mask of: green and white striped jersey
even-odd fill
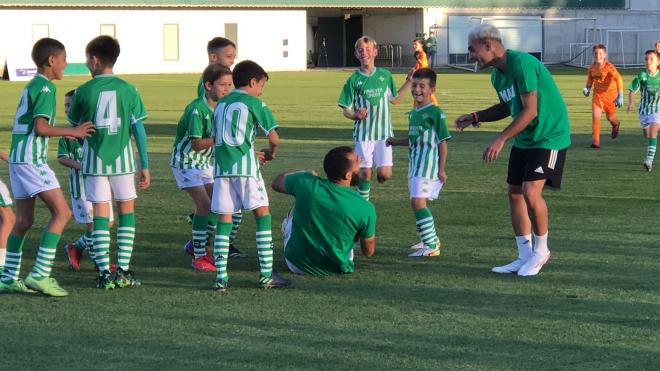
[[[12,130],[12,139],[9,156],[9,163],[16,164],[31,164],[38,165],[47,163],[48,143],[49,137],[38,136],[35,131],[35,119],[38,117],[44,117],[52,127],[55,123],[56,87],[45,75],[37,74],[26,86],[22,92],[14,119]]]
[[[83,155],[83,146],[76,140],[67,139],[63,137],[59,138],[57,157],[67,157],[75,161],[81,162]],[[78,199],[85,195],[85,178],[80,170],[69,168],[69,187],[71,198]]]
[[[229,94],[221,98],[216,107],[214,114],[215,160],[214,177],[250,177],[261,178],[258,159],[253,147],[257,132],[256,128],[261,128],[266,136],[278,126],[270,109],[258,98],[250,95],[240,89],[236,89]]]
[[[446,118],[444,113],[439,107],[432,103],[423,106],[414,108],[409,114],[409,167],[408,178],[419,177],[431,180],[437,180],[439,169],[439,149],[438,147],[441,142],[451,138],[446,123]]]
[[[94,122],[95,130],[93,135],[85,139],[83,146],[82,173],[86,175],[101,176],[120,175],[134,173],[136,169],[133,150],[130,138],[131,126],[148,117],[139,94],[133,85],[113,75],[98,75],[76,89],[68,116],[69,121],[75,125],[90,121]]]
[[[347,80],[339,97],[338,105],[343,108],[350,108],[354,110],[361,108],[367,108],[367,117],[363,120],[355,120],[353,136],[355,141],[367,141],[384,140],[393,136],[390,106],[390,102],[398,94],[391,74],[388,70],[381,68],[376,68],[371,75],[366,75],[358,69]]]
[[[638,110],[638,114],[643,115],[647,115],[660,112],[660,71],[656,71],[655,75],[650,75],[648,71],[643,71],[634,78],[629,88],[629,90],[635,93],[641,89],[641,95]]]
[[[170,165],[171,167],[179,169],[209,169],[212,165],[213,151],[213,147],[198,151],[193,150],[191,144],[191,139],[198,138],[213,138],[213,109],[209,106],[205,97],[201,97],[194,100],[185,108],[184,113],[177,125],[177,132],[172,151]]]

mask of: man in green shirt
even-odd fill
[[[527,53],[506,49],[502,44],[499,30],[490,24],[481,24],[471,30],[468,37],[468,48],[471,58],[476,61],[480,69],[493,67],[491,81],[500,99],[499,103],[487,109],[458,117],[455,122],[457,130],[461,131],[469,125],[478,126],[480,122],[498,121],[510,116],[514,119],[484,150],[483,157],[486,162],[495,161],[508,140],[515,137],[509,160],[507,180],[512,223],[518,247],[518,258],[509,264],[491,269],[496,273],[516,273],[520,276],[534,276],[551,257],[547,246],[548,230],[548,211],[542,192],[544,186],[560,189],[566,151],[570,143],[570,127],[565,103],[550,73],[538,59]],[[532,241],[532,228],[535,236]]]
[[[324,159],[324,171],[329,179],[322,179],[312,170],[293,171],[281,174],[271,183],[275,191],[292,195],[295,199],[295,205],[283,223],[285,258],[288,267],[293,273],[324,276],[336,273],[349,273],[354,271],[353,246],[359,240],[362,253],[366,256],[372,256],[375,250],[375,237],[376,215],[374,205],[363,199],[353,187],[357,185],[359,180],[360,162],[354,150],[349,147],[337,147],[328,152]]]

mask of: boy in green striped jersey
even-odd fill
[[[224,37],[216,37],[207,42],[207,49],[209,65],[217,63],[230,69],[234,63],[236,56],[236,46],[234,42]],[[199,80],[197,87],[197,95],[200,99],[206,95],[206,90],[204,84],[204,79],[202,75]]]
[[[377,179],[381,183],[390,178],[392,171],[392,148],[386,145],[386,140],[393,136],[390,109],[389,104],[397,104],[401,99],[405,90],[410,88],[410,80],[407,78],[403,86],[397,91],[391,74],[388,70],[375,67],[375,59],[377,55],[377,45],[375,40],[368,36],[363,36],[355,42],[355,54],[361,65],[347,80],[339,97],[338,104],[342,109],[343,116],[354,122],[353,136],[355,143],[356,152],[361,161],[360,182],[358,190],[362,197],[369,201],[370,194],[373,164],[377,169]]]
[[[58,162],[69,169],[69,187],[71,199],[71,206],[76,223],[86,225],[86,230],[75,242],[71,243],[66,246],[66,251],[69,264],[73,270],[80,271],[80,261],[82,258],[82,252],[86,250],[94,262],[92,235],[93,229],[93,206],[91,202],[87,201],[85,194],[85,184],[84,177],[81,172],[82,149],[82,145],[78,140],[74,140],[61,137],[58,143],[58,148],[57,152]],[[64,101],[64,112],[68,115],[72,100],[75,90],[71,90],[65,94]],[[110,206],[110,227],[112,226],[113,220],[112,208]]]
[[[447,178],[445,167],[447,152],[446,141],[451,138],[447,128],[445,114],[432,100],[436,84],[436,73],[428,68],[422,68],[415,71],[412,76],[412,95],[416,106],[409,114],[409,134],[407,139],[388,138],[387,145],[407,145],[409,149],[409,160],[408,183],[412,208],[415,215],[418,232],[422,242],[412,246],[417,249],[408,256],[415,257],[440,256],[440,245],[435,228],[433,216],[427,206],[427,200],[433,200],[437,198]]]
[[[647,171],[651,172],[657,145],[657,134],[660,127],[660,74],[658,70],[659,56],[655,50],[647,50],[645,54],[646,71],[642,71],[632,82],[629,88],[629,92],[627,112],[630,112],[633,104],[633,97],[634,93],[641,91],[640,103],[638,109],[643,135],[647,140],[647,154],[645,159],[643,165]]]
[[[215,230],[217,219],[209,220],[210,207],[214,181],[213,170],[213,112],[219,98],[228,94],[232,85],[232,75],[230,69],[218,63],[212,63],[203,72],[205,95],[194,100],[186,107],[177,127],[177,133],[173,146],[170,164],[177,186],[189,194],[196,206],[196,210],[192,220],[192,240],[187,243],[185,249],[191,246],[193,255],[192,266],[195,270],[206,271],[215,271],[214,261],[212,257],[207,255],[205,247]],[[237,224],[233,223],[232,232],[236,230]],[[231,237],[236,237],[234,232]]]
[[[6,256],[7,240],[15,222],[15,215],[11,208],[13,204],[9,190],[5,184],[0,179],[0,277],[4,271],[4,267]],[[6,162],[8,161],[8,154],[5,152],[0,152],[0,159]]]
[[[8,238],[5,268],[0,279],[0,292],[20,292],[27,293],[37,291],[49,296],[65,296],[69,294],[50,276],[58,242],[71,214],[54,173],[47,164],[48,140],[50,136],[68,136],[82,139],[95,130],[88,121],[75,128],[55,128],[56,87],[51,80],[61,80],[63,71],[67,64],[65,47],[59,41],[49,38],[43,38],[36,42],[32,50],[32,58],[37,67],[37,75],[30,81],[22,92],[12,128],[12,140],[9,158],[9,167],[12,190],[16,199],[17,220]],[[22,249],[26,234],[33,224],[36,197],[42,199],[51,212],[51,218],[42,235],[34,268],[23,282],[19,278]]]
[[[261,95],[269,75],[255,62],[246,60],[238,64],[234,69],[232,79],[236,89],[219,100],[214,112],[215,157],[214,174],[215,179],[211,204],[211,211],[218,216],[218,223],[214,246],[214,253],[216,272],[214,291],[224,293],[228,288],[227,264],[232,223],[232,215],[242,209],[253,211],[256,219],[256,238],[260,269],[259,287],[263,288],[282,287],[288,286],[291,282],[272,271],[273,254],[271,224],[268,198],[258,165],[274,160],[279,144],[279,136],[275,130],[278,126],[269,108],[257,97]],[[258,128],[268,137],[269,148],[257,151],[253,148]]]
[[[139,189],[149,188],[151,178],[148,166],[147,143],[143,122],[147,115],[137,89],[131,84],[113,75],[113,67],[120,53],[120,46],[116,39],[103,35],[91,40],[86,47],[86,64],[93,78],[76,89],[68,116],[69,121],[74,125],[87,120],[93,120],[96,130],[94,134],[83,142],[82,173],[85,177],[85,191],[87,199],[93,203],[93,246],[96,262],[99,268],[99,288],[110,289],[117,287],[130,287],[139,285],[139,281],[135,280],[129,266],[133,250],[135,231],[135,217],[134,212],[136,193],[134,174],[136,170],[132,144],[130,136],[134,135],[140,160],[139,181]],[[113,277],[110,273],[110,258],[109,254],[110,240],[109,224],[110,202],[115,199],[118,209],[117,248],[118,267]]]

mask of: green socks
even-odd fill
[[[104,272],[110,272],[110,263],[109,252],[110,242],[109,221],[108,217],[93,216],[93,230],[92,234],[93,242],[93,248],[96,262],[98,266],[100,275]]]
[[[215,240],[213,253],[216,267],[216,282],[221,280],[224,281],[228,281],[227,266],[229,250],[229,237],[232,227],[232,223],[228,222],[218,222],[217,227],[217,232],[215,236]]]
[[[358,188],[358,192],[362,198],[363,198],[368,201],[369,201],[370,197],[371,181],[370,181],[360,178],[359,181]]]
[[[4,283],[10,283],[17,280],[19,276],[20,270],[22,250],[25,239],[25,236],[21,236],[10,234],[8,237],[4,270],[0,279]]]
[[[230,244],[231,242],[232,244],[235,239],[242,220],[243,216],[241,211],[238,212],[233,214],[232,217],[232,228],[230,236]]]
[[[428,208],[423,208],[415,211],[416,224],[419,235],[421,240],[427,247],[432,249],[436,248],[437,236],[432,215]]]
[[[135,213],[119,214],[119,223],[117,231],[117,243],[118,249],[117,253],[118,259],[118,267],[127,272],[129,270],[129,266],[132,255],[135,235]]]
[[[51,272],[56,253],[57,245],[59,242],[61,235],[50,232],[47,230],[43,232],[39,247],[36,261],[31,274],[33,278],[38,280],[50,277]]]
[[[205,215],[199,215],[195,214],[193,217],[192,230],[192,237],[194,252],[194,258],[197,259],[206,256],[206,251],[205,247],[207,239],[207,235],[209,222],[209,217]]]
[[[656,150],[657,144],[657,138],[648,138],[647,152],[646,161],[653,162]]]
[[[266,278],[271,277],[272,272],[273,254],[271,224],[272,215],[268,214],[261,217],[256,217],[256,237],[257,249],[259,260],[261,276]]]

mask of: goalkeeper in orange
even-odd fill
[[[607,53],[605,45],[598,44],[593,47],[594,62],[588,67],[588,79],[583,92],[584,96],[589,96],[592,85],[594,90],[592,101],[592,148],[600,148],[600,125],[602,112],[605,112],[607,119],[612,124],[611,135],[612,139],[616,138],[619,132],[620,122],[615,114],[616,108],[623,106],[623,81],[615,66],[606,60]]]
[[[424,50],[424,40],[418,38],[413,40],[413,46],[414,54],[416,61],[416,63],[413,70],[417,70],[423,68],[430,68],[428,62],[427,54]],[[432,93],[431,97],[431,101],[434,105],[438,106],[438,102],[435,96]],[[413,102],[413,107],[417,104]]]

